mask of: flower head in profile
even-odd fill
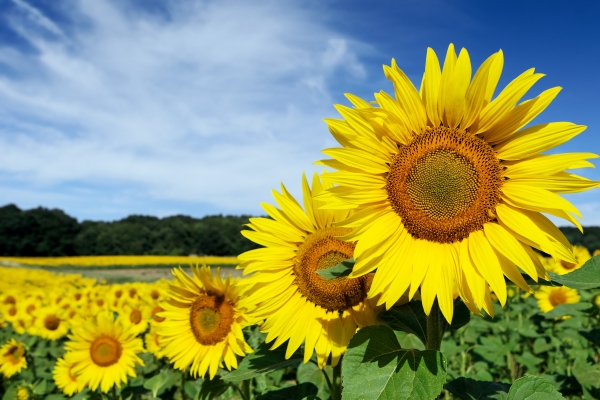
[[[72,333],[69,337],[70,341],[65,344],[66,353],[64,359],[71,364],[69,373],[74,377],[80,378],[84,385],[95,391],[99,386],[102,392],[106,393],[115,385],[120,388],[122,383],[127,383],[129,377],[136,377],[135,366],[144,364],[137,354],[144,352],[142,340],[124,328],[121,324],[116,322],[111,312],[101,312],[95,319],[82,321],[78,326],[74,327]]]
[[[220,275],[220,269],[216,268],[216,275],[212,275],[210,267],[192,267],[192,278],[181,269],[173,269],[175,281],[170,287],[169,298],[162,306],[165,311],[157,313],[157,317],[164,318],[155,328],[160,336],[161,354],[169,359],[177,369],[184,370],[191,366],[190,373],[194,376],[204,377],[208,373],[211,379],[216,375],[218,369],[224,362],[229,370],[238,366],[236,355],[242,356],[253,351],[245,341],[242,329],[252,324],[247,315],[247,302],[240,296],[237,281],[228,276],[224,281]]]
[[[599,157],[592,153],[541,154],[580,134],[586,127],[566,122],[555,122],[528,126],[550,103],[560,91],[559,87],[548,89],[532,99],[520,102],[527,92],[543,75],[531,68],[514,79],[494,98],[503,65],[503,52],[495,53],[478,68],[473,77],[469,55],[463,48],[458,55],[450,44],[442,68],[434,51],[428,48],[422,85],[418,91],[394,60],[384,68],[385,76],[394,83],[394,97],[382,91],[375,95],[375,105],[349,94],[353,107],[335,106],[343,118],[326,120],[332,134],[342,147],[323,150],[331,158],[318,163],[338,170],[323,176],[324,181],[337,185],[321,197],[331,210],[356,210],[354,217],[334,225],[343,228],[356,228],[341,239],[352,242],[358,241],[355,251],[356,264],[350,276],[359,277],[376,270],[369,296],[381,295],[380,302],[389,307],[408,289],[411,297],[420,289],[425,311],[428,315],[436,298],[447,321],[452,320],[454,288],[474,314],[482,309],[493,315],[490,293],[494,292],[503,305],[507,297],[505,277],[525,290],[530,290],[517,266],[535,280],[548,275],[533,248],[570,263],[576,262],[569,241],[543,213],[566,219],[581,228],[579,211],[559,194],[581,192],[595,187],[599,184],[566,171],[571,169],[594,166],[586,160]]]
[[[62,358],[57,360],[57,362],[52,372],[54,381],[58,388],[62,390],[65,395],[72,396],[85,388],[85,383],[79,375],[74,374],[73,369],[77,364],[74,362],[70,362]]]
[[[245,286],[248,301],[258,305],[253,315],[265,320],[260,330],[268,333],[266,342],[274,341],[273,349],[287,342],[286,358],[291,356],[304,342],[304,359],[306,363],[316,351],[319,367],[324,368],[330,355],[332,366],[336,365],[358,327],[374,324],[378,309],[375,305],[376,300],[368,300],[367,296],[372,280],[372,273],[353,279],[344,276],[331,279],[326,279],[318,274],[318,270],[327,269],[353,257],[356,245],[352,243],[341,241],[337,237],[349,234],[353,229],[334,226],[352,213],[347,210],[334,210],[320,209],[325,204],[315,198],[332,186],[328,184],[323,184],[315,173],[311,188],[303,175],[303,209],[283,186],[281,193],[272,191],[280,209],[268,204],[262,204],[270,218],[251,218],[248,226],[253,230],[245,230],[241,233],[251,240],[265,247],[247,252],[239,256],[241,262],[238,268],[244,268],[244,274],[251,274],[240,282]]]

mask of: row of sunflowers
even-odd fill
[[[12,264],[30,266],[65,268],[120,268],[135,267],[139,268],[158,267],[173,267],[179,265],[187,265],[191,263],[197,264],[218,265],[237,265],[237,257],[215,256],[150,256],[146,255],[138,256],[116,256],[82,256],[48,257],[0,257],[0,264]]]

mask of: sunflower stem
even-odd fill
[[[251,400],[251,393],[250,386],[251,380],[243,380],[241,386],[241,391],[243,396],[245,400]]]
[[[337,365],[333,369],[332,387],[331,394],[331,400],[341,400],[341,394],[342,390],[341,381],[341,366],[342,360],[340,359]]]
[[[427,317],[427,337],[426,350],[440,350],[442,338],[445,330],[445,322],[439,308],[439,306],[436,298],[433,304],[430,313]]]

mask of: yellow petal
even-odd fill
[[[440,65],[436,54],[431,48],[427,48],[425,71],[423,78],[422,93],[422,99],[426,109],[429,120],[433,126],[439,126],[441,119],[438,114],[438,100],[441,78],[441,74]]]

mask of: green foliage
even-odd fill
[[[541,378],[533,376],[526,376],[517,380],[511,387],[508,393],[507,400],[557,400],[564,399],[564,397],[558,393],[551,383]]]
[[[351,272],[355,262],[354,259],[348,259],[332,267],[325,269],[316,271],[318,274],[324,278],[329,280],[349,275]]]
[[[155,217],[133,215],[115,222],[85,221],[80,223],[60,210],[41,208],[22,210],[12,204],[0,208],[0,256],[28,256],[119,255],[185,255],[194,254],[219,256],[236,255],[259,246],[239,234],[247,223],[249,216],[208,216],[200,219],[180,215],[160,219]]]
[[[281,346],[274,350],[270,350],[271,345],[263,342],[254,352],[246,356],[239,365],[237,369],[223,376],[223,379],[230,382],[239,382],[253,378],[285,367],[299,364],[302,360],[302,355],[296,353],[288,359],[285,358],[285,346]]]
[[[550,272],[550,274],[552,281],[574,289],[594,289],[600,287],[600,256],[596,256],[587,261],[582,267],[564,275],[558,275]]]
[[[446,379],[446,360],[440,352],[433,350],[422,351],[402,348],[395,333],[390,327],[383,325],[365,327],[355,334],[348,347],[342,367],[343,399],[382,399],[395,398],[420,400],[435,398],[441,391]]]

